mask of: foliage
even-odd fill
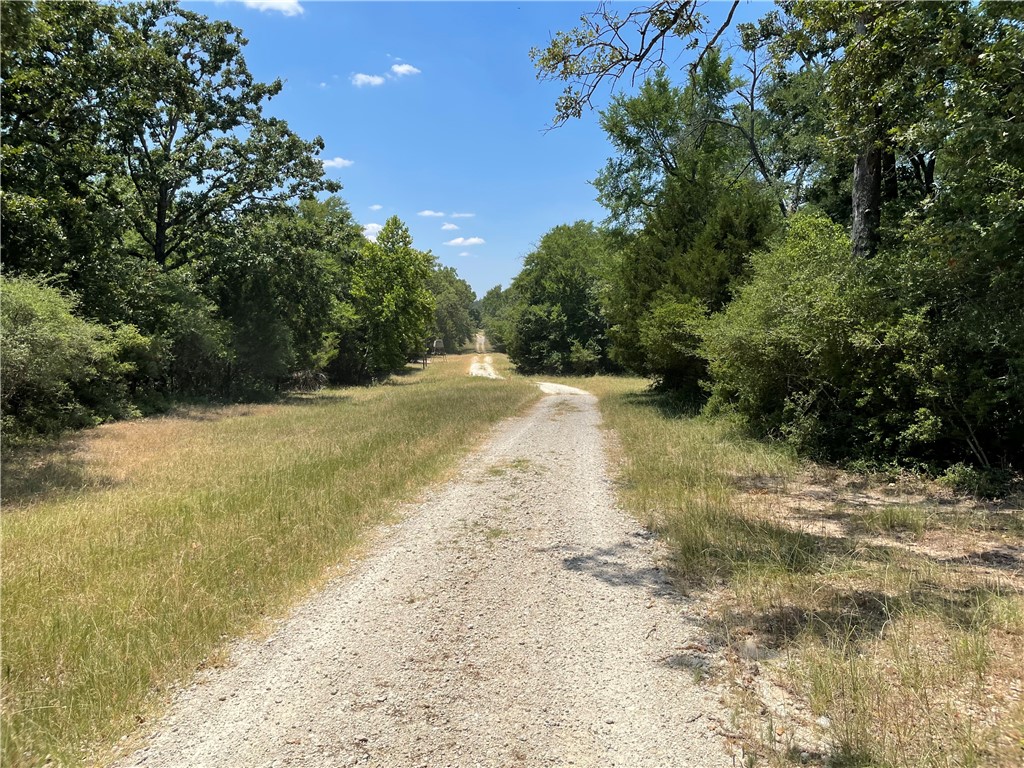
[[[587,371],[592,372],[607,367],[607,325],[600,306],[601,275],[610,257],[607,239],[591,222],[579,221],[571,225],[560,225],[545,234],[535,251],[525,257],[523,269],[510,287],[514,303],[508,310],[508,334],[504,339],[510,359],[524,373]]]
[[[1004,3],[845,3],[784,1],[754,24],[739,24],[732,39],[739,62],[721,58],[716,43],[728,33],[732,13],[712,35],[694,2],[657,2],[623,14],[609,6],[583,18],[580,28],[555,34],[545,49],[533,53],[539,77],[568,84],[556,107],[556,124],[581,115],[599,91],[625,74],[648,78],[635,93],[615,95],[600,120],[616,153],[594,181],[618,238],[620,254],[602,298],[615,361],[692,396],[703,381],[713,395],[710,408],[735,410],[758,433],[785,437],[812,455],[942,467],[962,461],[991,473],[1020,467],[1024,440],[1024,279],[1020,259],[1024,226],[1024,134],[1021,129],[1020,49],[1024,43],[1024,17],[1019,7]],[[675,85],[665,64],[679,57],[684,64],[683,86]],[[767,252],[760,252],[782,222],[785,231]]]
[[[387,221],[375,241],[365,241],[352,266],[351,290],[348,311],[350,321],[340,339],[340,353],[329,369],[336,381],[358,381],[377,380],[404,366],[407,358],[421,353],[434,322],[435,300],[428,287],[434,264],[434,256],[415,250],[407,226],[393,215]]]
[[[37,280],[1,277],[2,301],[0,305],[0,351],[3,361],[1,404],[2,402],[4,438],[8,445],[29,439],[34,434],[53,435],[67,429],[89,425],[136,412],[131,403],[132,389],[138,387],[156,360],[154,344],[131,326],[108,327],[80,319],[72,314],[76,303],[73,297]]]
[[[478,302],[481,326],[484,330],[489,344],[497,351],[504,352],[506,348],[506,340],[509,336],[508,313],[514,302],[514,298],[511,289],[502,290],[499,284],[489,290]]]
[[[32,416],[21,404],[49,399],[53,392],[37,380],[33,396],[20,389],[12,420],[44,430],[132,412],[130,404],[149,409],[181,397],[260,398],[271,396],[297,372],[313,374],[329,365],[337,381],[380,379],[404,363],[406,351],[417,350],[431,330],[429,279],[442,297],[436,322],[451,345],[468,335],[471,291],[452,271],[432,279],[432,257],[411,250],[411,242],[368,246],[342,200],[319,195],[341,187],[324,176],[319,137],[307,142],[264,111],[283,84],[257,82],[246,66],[241,30],[162,0],[145,4],[25,3],[4,6],[2,64],[2,242],[5,274],[48,282],[77,297],[68,306],[70,329],[102,346],[109,330],[138,367],[127,386],[120,371],[98,363],[79,366],[95,384],[96,409],[86,403],[85,380],[67,379],[65,411],[83,405],[79,417]],[[59,368],[67,363],[54,345],[37,347]],[[125,407],[102,406],[104,388]],[[139,341],[130,343],[128,327],[138,328]]]
[[[435,301],[433,333],[435,338],[442,338],[446,351],[455,352],[468,340],[472,337],[478,325],[473,316],[473,307],[476,300],[476,296],[469,284],[459,277],[455,269],[446,266],[436,265],[430,277],[429,287]]]
[[[663,156],[659,187],[649,200],[616,194],[618,210],[638,209],[643,227],[623,247],[605,303],[611,327],[611,357],[630,369],[654,377],[662,384],[696,393],[705,368],[697,350],[700,313],[716,312],[729,301],[734,283],[744,277],[750,251],[763,245],[778,223],[770,193],[746,172],[744,153],[729,126],[715,121],[726,112],[725,98],[733,84],[729,74],[730,63],[712,48],[683,90],[668,85],[663,72],[635,97],[617,99],[603,121],[613,143],[627,153],[608,165],[619,173],[657,180],[644,157]],[[666,125],[676,125],[672,140],[658,148],[649,146],[652,134],[645,129],[657,116]],[[612,199],[614,189],[601,186],[601,176],[596,184]]]
[[[956,264],[923,261],[900,251],[884,252],[873,261],[851,261],[846,232],[820,214],[803,214],[792,219],[788,231],[767,251],[753,257],[753,277],[721,315],[710,320],[701,349],[710,362],[713,409],[734,408],[760,433],[785,436],[810,455],[833,459],[859,458],[942,464],[957,460],[1015,465],[1021,460],[1020,379],[1016,373],[1021,346],[1011,338],[1002,343],[998,330],[1017,333],[1024,324],[1018,312],[996,300],[996,310],[1010,314],[997,320],[984,312],[975,280],[964,281]]]

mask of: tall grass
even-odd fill
[[[329,391],[274,405],[197,410],[174,417],[110,425],[68,442],[46,456],[13,456],[5,470],[2,555],[3,701],[2,753],[4,766],[81,762],[89,750],[111,744],[149,715],[157,693],[192,673],[226,639],[252,629],[263,615],[276,613],[324,577],[326,568],[350,556],[364,531],[451,467],[493,422],[517,412],[538,393],[523,380],[495,381],[465,377],[467,361],[452,357],[422,373],[410,373],[380,387]]]
[[[908,550],[904,544],[941,524],[931,505],[895,504],[865,511],[825,505],[813,525],[814,497],[801,497],[801,466],[786,448],[749,439],[730,422],[697,416],[667,396],[646,392],[646,383],[636,379],[599,377],[564,381],[597,394],[606,424],[615,432],[621,454],[620,497],[626,507],[668,542],[681,586],[711,600],[703,586],[715,586],[709,630],[736,666],[738,722],[743,724],[755,756],[773,765],[801,764],[817,751],[792,750],[789,739],[776,740],[776,726],[790,728],[741,685],[752,673],[729,648],[746,649],[753,638],[761,671],[809,712],[830,754],[819,758],[832,766],[922,767],[1024,765],[1024,698],[1020,687],[1024,660],[1024,597],[1012,582],[990,578],[963,564]],[[843,536],[815,532],[836,512],[850,521]],[[1003,525],[1006,544],[1024,545],[1019,533]]]

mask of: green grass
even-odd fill
[[[907,532],[919,537],[924,534],[928,526],[928,511],[913,505],[894,504],[886,505],[866,511],[860,516],[859,521],[865,530],[874,533],[880,533]]]
[[[364,532],[429,483],[440,479],[493,423],[520,410],[539,395],[525,380],[495,381],[464,376],[469,361],[451,357],[423,372],[410,372],[381,387],[329,391],[273,405],[191,410],[175,417],[109,425],[73,438],[44,454],[6,457],[4,494],[2,572],[3,686],[2,761],[5,766],[42,764],[48,754],[59,763],[77,764],[92,750],[103,750],[151,715],[167,688],[213,660],[226,639],[254,630],[264,616],[276,614],[331,574],[331,567],[353,556]]]

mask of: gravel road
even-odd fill
[[[724,716],[719,703],[694,683],[685,646],[699,634],[659,566],[659,544],[614,504],[595,397],[558,386],[526,414],[502,423],[450,481],[403,511],[403,521],[379,531],[364,561],[297,608],[270,636],[237,644],[226,667],[206,672],[178,695],[166,717],[121,766],[468,766],[733,766],[715,729]]]

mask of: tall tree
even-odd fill
[[[356,380],[379,379],[402,367],[409,355],[421,352],[434,321],[435,300],[428,287],[435,259],[431,254],[414,249],[408,228],[396,215],[387,220],[375,241],[366,240],[353,266],[351,297],[347,311],[351,319],[348,332],[341,339],[341,353],[332,367],[332,374],[339,380]]]
[[[506,345],[510,358],[520,370],[529,373],[542,371],[592,373],[607,365],[607,324],[601,308],[602,276],[607,269],[610,256],[606,234],[589,222],[579,221],[571,225],[559,225],[543,236],[536,250],[525,257],[523,269],[513,282],[510,291],[514,304],[508,310]]]
[[[442,340],[447,351],[455,352],[470,338],[476,327],[472,310],[477,298],[470,285],[459,277],[455,268],[437,265],[433,271],[430,281],[430,289],[435,301],[434,324],[433,332]]]
[[[211,221],[254,205],[265,205],[340,189],[340,185],[324,179],[322,163],[315,157],[324,146],[320,138],[306,142],[293,133],[282,120],[263,116],[263,104],[281,91],[281,80],[266,84],[254,80],[244,61],[242,32],[228,22],[214,21],[169,2],[125,6],[117,33],[119,82],[107,105],[104,137],[110,152],[120,160],[124,179],[112,179],[104,190],[111,204],[124,206],[139,241],[132,250],[164,266],[185,261]]]

